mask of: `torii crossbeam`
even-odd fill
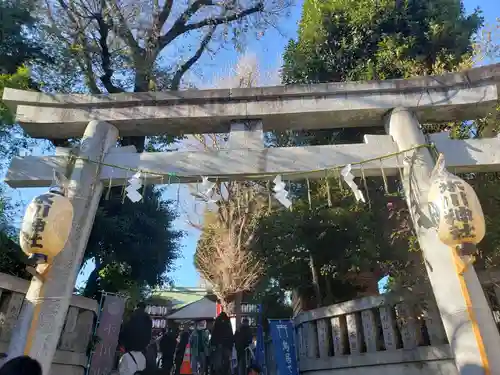
[[[222,90],[195,90],[159,93],[130,93],[107,95],[54,95],[6,89],[2,100],[15,112],[17,120],[32,137],[59,139],[84,136],[70,179],[69,197],[74,207],[73,229],[65,248],[54,260],[43,285],[36,278],[32,281],[8,355],[27,353],[37,358],[43,365],[44,375],[48,375],[74,284],[104,184],[121,185],[132,175],[115,166],[177,176],[172,182],[197,182],[201,175],[229,179],[267,178],[271,175],[293,172],[295,178],[325,177],[324,169],[371,159],[432,142],[446,157],[448,167],[455,172],[500,171],[500,140],[496,138],[471,140],[450,140],[446,134],[436,134],[425,139],[418,122],[425,123],[471,120],[493,111],[499,98],[500,63],[459,73],[414,79]],[[416,221],[415,226],[437,302],[449,341],[461,343],[452,347],[457,367],[462,375],[466,364],[484,368],[482,346],[491,367],[500,371],[500,357],[496,353],[500,344],[500,337],[474,270],[470,266],[465,275],[477,318],[465,314],[468,302],[462,292],[449,248],[440,243],[434,230]],[[338,128],[359,126],[385,127],[388,135],[366,135],[364,144],[278,148],[264,148],[263,131],[270,130]],[[229,149],[201,152],[137,153],[133,147],[114,148],[118,136],[149,136],[163,134],[188,134],[230,132]],[[410,178],[418,189],[407,200],[413,212],[428,213],[426,198],[433,161],[428,149],[420,148],[412,176],[401,159],[395,158],[364,164],[363,171],[366,176],[380,175],[383,168],[386,175],[395,175],[401,168],[404,173],[403,183],[407,192]],[[68,162],[68,150],[58,149],[55,156],[13,158],[6,180],[11,187],[43,187],[52,183],[53,170],[65,172]],[[151,174],[148,178],[149,183],[166,183],[165,179]],[[33,314],[43,316],[43,326],[31,320]],[[479,328],[480,337],[471,329],[476,323]],[[360,169],[352,171],[359,176]]]
[[[260,179],[279,174],[290,173],[289,179],[324,178],[327,173],[332,177],[331,168],[378,158],[398,151],[397,145],[389,135],[366,135],[364,144],[331,145],[317,146],[253,149],[249,148],[206,151],[149,152],[137,153],[134,148],[126,147],[112,148],[104,158],[99,180],[105,185],[122,186],[135,172],[111,167],[115,165],[136,170],[155,172],[149,174],[145,172],[148,183],[155,184],[200,182],[201,176],[210,176],[223,180]],[[455,173],[478,172],[500,172],[500,138],[458,140],[450,139],[447,133],[436,133],[429,136],[430,142],[435,144],[436,149],[445,154],[448,168]],[[26,156],[13,158],[5,180],[12,188],[27,187],[47,187],[51,185],[54,171],[64,174],[69,162],[69,149],[57,148],[55,156]],[[403,157],[394,157],[381,161],[377,160],[362,164],[364,176],[381,176],[383,168],[385,176],[396,176],[403,167]],[[361,166],[354,164],[352,172],[356,177],[361,177]],[[171,175],[171,181],[164,176]]]

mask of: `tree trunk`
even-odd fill
[[[237,292],[235,296],[234,305],[235,326],[236,331],[240,328],[241,324],[241,308],[243,293],[241,292]]]
[[[326,291],[325,303],[328,305],[333,304],[334,302],[333,291],[332,289],[331,276],[326,276],[328,277],[324,277],[324,279]]]
[[[134,92],[145,92],[149,91],[149,80],[148,75],[149,73],[143,69],[142,75],[140,71],[136,73],[135,83],[134,88]],[[128,137],[123,137],[121,142],[122,146],[126,146],[131,145],[135,146],[139,153],[144,151],[145,145],[145,136],[130,136]],[[135,65],[140,65],[139,63]]]
[[[100,262],[96,262],[96,265],[93,271],[90,273],[85,287],[83,293],[84,296],[90,298],[95,298],[97,295],[99,291],[99,274],[101,267],[101,266]]]
[[[310,254],[309,259],[309,264],[311,272],[312,280],[313,285],[316,299],[316,303],[317,307],[320,307],[322,302],[321,291],[319,281],[319,273],[315,264],[315,262],[314,258],[312,254]]]

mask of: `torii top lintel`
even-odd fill
[[[265,130],[310,129],[365,126],[381,126],[386,113],[396,107],[405,107],[414,111],[421,123],[467,120],[483,116],[495,106],[499,96],[500,64],[493,64],[457,73],[394,80],[281,86],[234,89],[196,90],[115,94],[106,95],[50,94],[10,89],[4,89],[3,101],[16,113],[16,119],[31,136],[39,138],[56,138],[63,139],[81,136],[90,120],[100,120],[109,122],[116,126],[122,136],[143,136],[165,134],[221,133],[228,132],[230,122],[248,119],[262,119]]]

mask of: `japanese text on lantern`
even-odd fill
[[[459,180],[449,181],[440,183],[439,186],[440,193],[443,194],[444,204],[443,203],[444,212],[443,212],[445,221],[448,226],[450,234],[454,240],[457,240],[475,237],[475,229],[472,223],[473,218],[472,211],[469,207],[467,196],[463,182]]]
[[[43,248],[43,244],[38,242],[43,240],[41,235],[45,229],[46,222],[45,220],[48,216],[53,203],[52,196],[49,194],[44,194],[39,196],[35,200],[36,208],[36,212],[35,219],[32,224],[32,235],[30,239],[32,248]]]

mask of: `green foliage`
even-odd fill
[[[133,203],[126,198],[122,201],[121,187],[118,191],[111,192],[108,200],[106,196],[102,198],[86,250],[85,259],[94,259],[97,267],[91,274],[84,292],[85,296],[96,296],[99,290],[110,292],[129,291],[139,286],[144,287],[161,285],[168,281],[164,272],[169,271],[179,254],[179,241],[184,233],[173,228],[173,222],[176,217],[170,202],[161,198],[162,190],[156,188],[148,187],[145,193],[144,200],[139,203]]]
[[[260,304],[262,308],[262,320],[265,332],[267,331],[268,325],[267,319],[289,319],[293,314],[290,297],[288,296],[291,294],[281,287],[280,283],[268,276],[261,279],[261,280],[249,297],[243,298],[245,302],[250,303]]]
[[[16,211],[2,186],[0,189],[0,272],[5,273],[24,278],[29,278],[29,275],[25,269],[25,261],[27,257],[21,250],[17,242],[17,231],[13,224],[14,219],[13,214]]]
[[[29,4],[36,5],[33,3],[16,0],[2,0],[0,3],[0,18],[2,21],[0,24],[0,34],[2,38],[0,45],[0,74],[15,74],[19,68],[29,61],[32,62],[36,61],[43,62],[52,61],[48,54],[44,50],[44,46],[38,42],[34,35],[36,27],[36,19],[33,15],[33,10]]]
[[[6,87],[20,89],[28,89],[30,81],[30,71],[25,67],[21,65],[14,73],[10,74],[0,74],[0,98],[3,94],[3,92]],[[13,113],[6,107],[4,103],[0,101],[0,119],[3,129],[7,126],[12,125],[14,121]]]
[[[471,67],[474,50],[472,37],[483,24],[479,10],[467,16],[460,0],[329,0],[325,1],[305,0],[297,40],[290,40],[283,57],[282,80],[287,84],[391,79],[442,73]],[[362,271],[372,273],[376,278],[388,273],[400,281],[410,275],[413,282],[422,276],[423,267],[408,213],[397,181],[389,180],[389,194],[384,193],[384,183],[370,177],[367,194],[372,206],[355,204],[353,197],[334,190],[338,183],[330,182],[332,207],[325,206],[324,184],[311,184],[311,210],[305,183],[291,185],[294,198],[293,212],[281,210],[262,221],[260,241],[269,272],[283,287],[315,286],[301,291],[303,295],[315,290],[322,303],[352,298],[360,291],[355,282]],[[269,141],[276,145],[312,145],[362,142],[362,134],[383,133],[383,129],[370,128],[288,132],[271,136]],[[463,124],[449,124],[457,137],[467,133]],[[428,131],[441,129],[445,126],[429,126]]]
[[[475,190],[480,200],[485,217],[486,227],[486,234],[484,239],[478,245],[479,254],[476,263],[476,268],[482,269],[495,268],[500,266],[500,234],[497,229],[500,224],[500,181],[496,173],[476,173],[462,176]]]
[[[0,34],[2,38],[0,45],[0,97],[1,99],[5,87],[24,89],[33,87],[30,71],[26,66],[33,61],[48,61],[49,57],[43,52],[43,47],[33,35],[35,20],[27,3],[19,1],[3,0],[0,4]],[[29,278],[29,274],[25,270],[25,263],[26,257],[17,243],[17,230],[14,224],[14,218],[17,207],[13,205],[8,195],[8,191],[4,186],[0,186],[0,272],[6,273],[25,278]],[[0,99],[0,167],[5,168],[11,157],[17,154],[21,148],[28,148],[33,144],[14,124],[14,116]]]
[[[459,0],[379,1],[334,0],[323,2],[309,0],[304,2],[304,11],[297,42],[291,41],[284,55],[283,77],[284,83],[301,83],[401,78],[434,73],[438,70],[443,71],[451,71],[459,69],[464,63],[470,65],[473,48],[471,40],[482,24],[482,19],[478,10],[467,17],[464,13],[463,6]]]
[[[257,236],[260,240],[254,250],[266,261],[268,277],[278,281],[280,288],[301,290],[305,293],[311,293],[310,287],[313,277],[312,273],[316,272],[319,279],[319,286],[322,291],[319,303],[332,303],[354,298],[358,293],[363,292],[364,286],[356,281],[358,274],[368,272],[376,275],[388,272],[393,264],[387,261],[401,262],[405,260],[399,252],[399,242],[391,237],[390,227],[393,223],[388,218],[391,213],[386,202],[399,200],[397,197],[386,196],[384,192],[376,189],[383,183],[378,178],[368,182],[371,210],[364,204],[358,204],[345,186],[341,187],[337,179],[329,178],[328,183],[321,181],[310,184],[311,201],[307,196],[307,188],[298,183],[292,186],[294,197],[293,211],[278,209],[260,221],[260,226]],[[328,194],[329,189],[332,205],[328,206]]]
[[[29,149],[34,144],[33,140],[25,136],[20,128],[14,125],[14,117],[10,109],[6,107],[4,103],[0,100],[0,166],[5,167],[12,157],[19,154],[20,149]],[[0,74],[0,97],[1,99],[5,87],[20,89],[28,89],[31,85],[30,70],[24,66],[20,66],[14,74]]]

